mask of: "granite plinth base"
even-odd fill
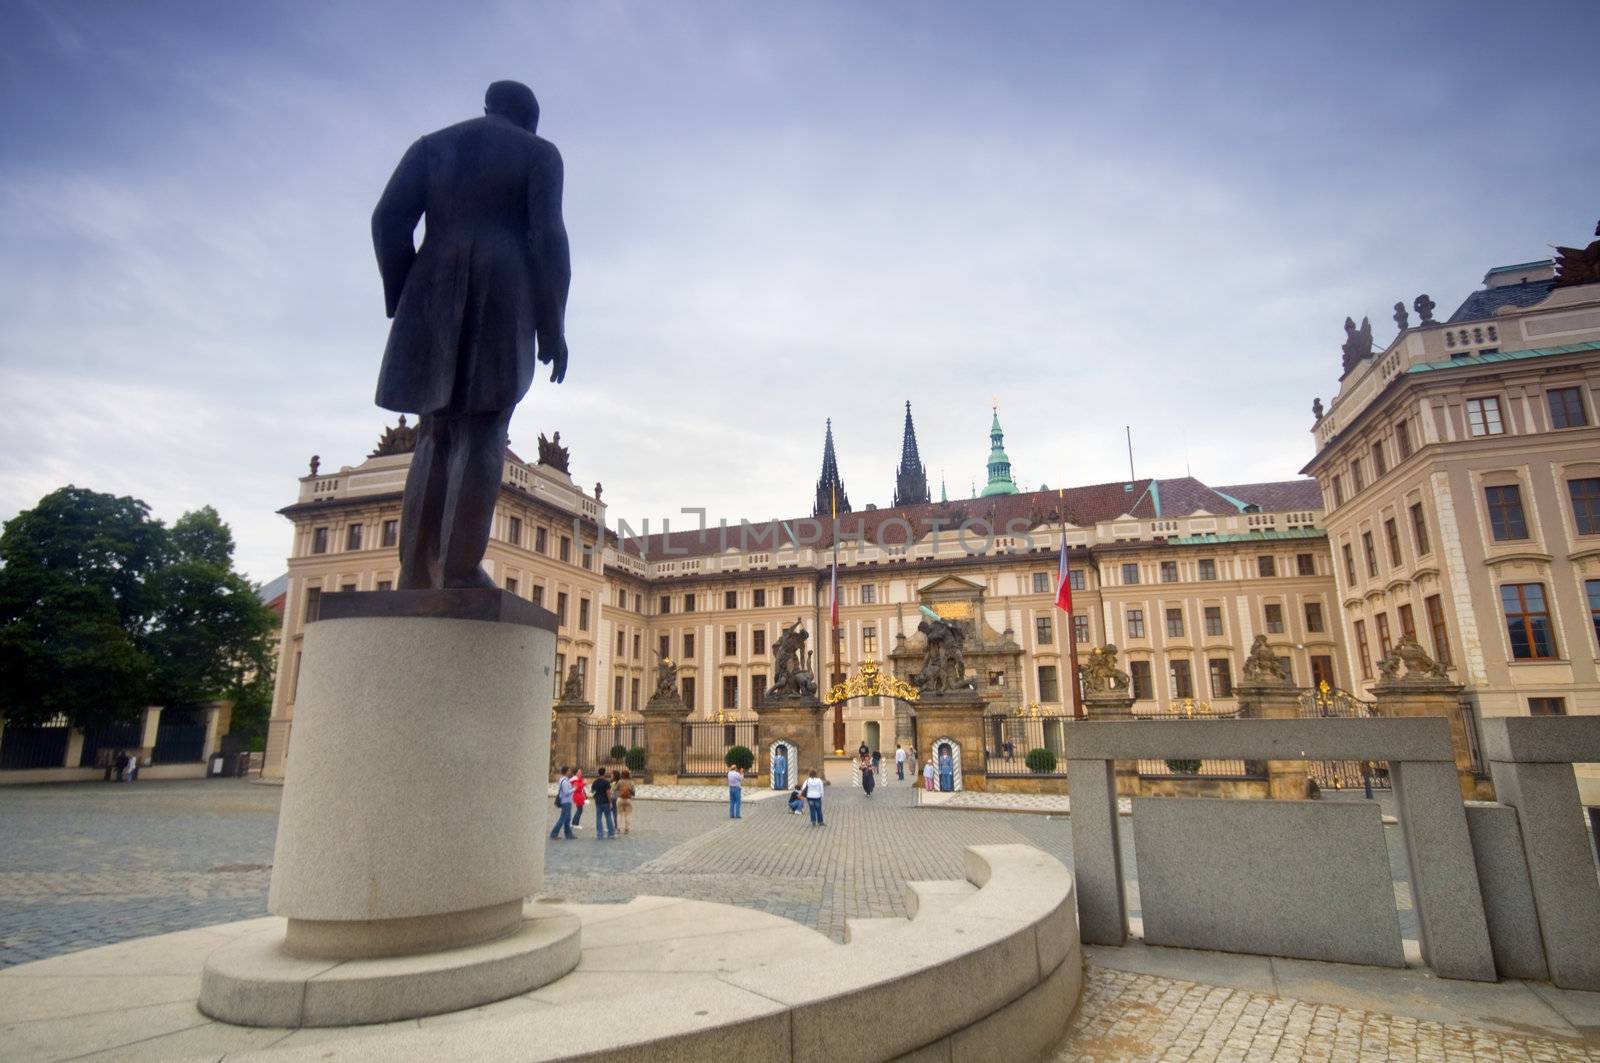
[[[309,958],[293,954],[286,947],[285,931],[276,928],[243,936],[212,953],[205,963],[199,1007],[204,1014],[224,1022],[253,1027],[338,1027],[390,1022],[478,1007],[537,989],[570,973],[580,961],[581,922],[576,916],[553,908],[521,920],[510,934],[469,946],[417,954],[346,960]]]

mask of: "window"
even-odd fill
[[[1575,527],[1579,535],[1600,534],[1600,478],[1583,478],[1568,481],[1569,493],[1572,503]]]
[[[381,545],[387,548],[396,546],[398,542],[398,520],[386,520],[382,523],[381,534]]]
[[[535,551],[541,554],[547,554],[548,550],[548,541],[547,529],[543,527],[536,527],[534,535],[534,547]]]
[[[733,710],[738,708],[739,680],[737,676],[724,676],[722,682],[722,708],[726,710]]]
[[[659,637],[658,653],[661,658],[668,658],[671,656],[670,645],[670,636],[662,633]]]
[[[1275,576],[1275,560],[1273,556],[1269,555],[1262,555],[1258,557],[1258,575],[1264,578],[1269,578]]]
[[[1321,602],[1305,602],[1304,607],[1305,625],[1307,633],[1324,633],[1325,627]]]
[[[1310,658],[1313,686],[1318,687],[1325,682],[1331,687],[1335,685],[1335,681],[1332,657],[1327,655],[1314,655]]]
[[[1400,460],[1404,461],[1413,452],[1409,432],[1409,427],[1407,421],[1402,421],[1395,424],[1395,434],[1397,450]]]
[[[753,592],[753,605],[758,608],[765,607],[766,603],[766,593],[765,589],[755,589]]]
[[[1415,640],[1416,632],[1413,610],[1411,604],[1400,604],[1397,609],[1402,636],[1408,636]]]
[[[1144,614],[1142,609],[1133,608],[1127,610],[1126,619],[1128,638],[1145,638]]]
[[[738,640],[737,631],[733,629],[727,629],[724,634],[724,656],[736,656],[738,652]]]
[[[671,610],[670,605],[671,600],[669,595],[661,595],[659,599],[658,607],[658,613],[662,615],[670,614]]]
[[[1315,559],[1313,554],[1306,553],[1296,554],[1297,574],[1301,576],[1312,576],[1316,574]]]
[[[1038,669],[1038,677],[1039,699],[1046,702],[1057,702],[1061,700],[1058,681],[1057,668],[1052,665],[1040,665]]]
[[[685,632],[682,636],[683,656],[685,660],[693,660],[696,656],[696,635],[692,632]]]
[[[1425,608],[1432,638],[1435,661],[1442,667],[1450,667],[1453,663],[1441,598],[1439,595],[1430,595],[1425,600]]]
[[[1359,493],[1364,489],[1365,481],[1361,462],[1359,458],[1351,460],[1351,473],[1354,493]]]
[[[758,628],[753,631],[752,638],[752,652],[756,655],[762,655],[766,653],[766,629]]]
[[[752,678],[752,696],[751,705],[756,706],[762,703],[767,685],[767,677],[765,673],[753,673]]]
[[[696,596],[692,593],[685,593],[683,603],[683,612],[694,612],[696,609]]]
[[[1503,585],[1500,589],[1509,635],[1513,659],[1540,659],[1556,657],[1556,650],[1543,585],[1539,583]]]
[[[1421,502],[1411,505],[1410,510],[1415,547],[1418,555],[1423,556],[1431,552],[1431,547],[1429,541],[1426,520]]]
[[[1293,680],[1293,665],[1292,658],[1288,656],[1280,656],[1275,659],[1282,670],[1284,675],[1292,684]]]
[[[620,658],[624,656],[626,645],[626,635],[622,630],[618,630],[616,642],[616,655]]]
[[[1084,590],[1086,586],[1084,572],[1082,569],[1068,569],[1068,579],[1069,587],[1075,591],[1080,591]]]
[[[311,552],[314,554],[323,554],[327,552],[328,548],[328,528],[324,526],[313,529]]]
[[[379,580],[376,584],[376,590],[381,592],[384,591],[389,591],[393,589],[393,585],[391,580]]]
[[[1520,497],[1520,488],[1516,485],[1486,487],[1485,492],[1489,514],[1492,536],[1496,541],[1521,540],[1528,537],[1525,519]]]
[[[863,626],[862,631],[863,652],[866,657],[876,659],[878,646],[875,626]]]
[[[640,708],[641,684],[638,678],[631,679],[631,699],[630,697],[632,711],[639,712]]]
[[[565,592],[558,592],[557,597],[557,602],[556,613],[558,620],[558,625],[564,627],[567,623],[568,603],[569,595]]]
[[[1034,572],[1031,577],[1032,581],[1032,592],[1036,594],[1042,594],[1049,593],[1050,589],[1050,574],[1046,572]]]
[[[587,658],[579,656],[575,660],[575,664],[578,670],[580,682],[580,689],[587,690]]]
[[[1600,580],[1586,580],[1585,585],[1586,598],[1591,614],[1591,622],[1598,642],[1600,642]]]
[[[1208,668],[1211,691],[1211,696],[1216,699],[1233,697],[1233,690],[1231,680],[1231,668],[1229,659],[1209,659]]]
[[[1214,559],[1198,559],[1198,578],[1203,581],[1213,581],[1217,579],[1216,571],[1216,567]]]
[[[554,682],[554,688],[556,696],[558,700],[561,694],[565,676],[565,660],[563,654],[557,653],[555,657]]]
[[[1184,626],[1183,613],[1181,607],[1175,607],[1165,609],[1166,632],[1169,638],[1181,638],[1184,634]]]
[[[1352,547],[1350,543],[1343,543],[1341,549],[1347,576],[1347,582],[1353,585],[1357,579]]]
[[[581,598],[579,602],[578,621],[578,627],[580,631],[589,631],[590,609],[590,599],[586,598]]]
[[[876,604],[876,585],[867,584],[860,587],[860,599],[862,604]]]
[[[1530,697],[1528,701],[1530,715],[1538,716],[1545,715],[1566,715],[1564,697]]]
[[[1342,481],[1340,475],[1334,475],[1331,480],[1332,491],[1335,507],[1342,505],[1344,500]]]
[[[632,650],[631,655],[634,659],[638,659],[641,655],[641,634],[635,633],[632,637]]]
[[[1174,660],[1169,663],[1169,674],[1172,698],[1185,699],[1193,697],[1193,686],[1191,664],[1188,660]]]
[[[1204,611],[1204,624],[1206,636],[1220,636],[1224,634],[1221,610],[1220,606],[1205,606]]]
[[[580,542],[579,546],[580,552],[580,564],[585,569],[591,569],[593,561],[594,551],[592,544],[585,542]]]
[[[731,610],[737,608],[737,591],[725,591],[724,598],[724,608]]]
[[[1546,393],[1552,429],[1559,429],[1583,426],[1587,424],[1587,419],[1580,388],[1575,387],[1552,389]]]
[[[570,562],[571,552],[571,539],[567,536],[560,537],[559,558],[560,562]]]
[[[1089,623],[1087,616],[1075,615],[1073,619],[1074,641],[1079,644],[1087,644],[1090,638]],[[1600,626],[1597,626],[1597,632],[1600,632]],[[1600,625],[1600,620],[1597,620],[1597,625]]]
[[[1375,622],[1379,643],[1379,654],[1380,658],[1388,656],[1392,648],[1392,644],[1388,614],[1384,612],[1380,612],[1375,615]]]
[[[522,521],[520,517],[512,516],[508,518],[507,540],[513,545],[520,547],[522,539]]]
[[[1053,645],[1053,634],[1051,616],[1037,616],[1035,622],[1036,644],[1042,646]]]
[[[306,592],[304,622],[308,624],[317,620],[320,614],[320,600],[322,592],[319,587],[309,587]]]
[[[289,700],[292,704],[297,698],[298,679],[301,671],[302,651],[297,650],[295,655]]]
[[[1284,622],[1282,605],[1277,603],[1269,603],[1264,606],[1264,613],[1266,630],[1270,634],[1282,634],[1284,630]]]
[[[1149,661],[1130,661],[1128,666],[1131,680],[1131,692],[1134,700],[1152,700],[1154,696],[1151,665]]]
[[[614,712],[620,711],[624,708],[623,703],[625,684],[625,680],[623,676],[619,675],[614,678],[614,694],[612,707]]]
[[[1139,584],[1139,566],[1135,563],[1124,563],[1121,567],[1121,582],[1126,585],[1135,584]]]
[[[1160,564],[1160,581],[1164,583],[1178,582],[1178,570],[1176,561],[1162,561]]]
[[[682,697],[686,705],[693,709],[696,704],[696,685],[694,677],[683,677],[681,683]]]
[[[542,607],[544,602],[544,586],[536,584],[532,588],[532,595],[531,599],[534,604]]]
[[[781,588],[781,604],[784,606],[792,606],[796,604],[796,592],[794,586],[785,586]]]
[[[518,593],[518,580],[515,578],[507,577],[504,582],[505,590],[514,595]]]
[[[1400,567],[1402,560],[1400,543],[1396,521],[1392,518],[1387,518],[1384,523],[1384,529],[1387,545],[1389,560],[1392,567]]]
[[[1476,437],[1503,434],[1504,430],[1502,422],[1499,402],[1497,397],[1482,397],[1467,400],[1466,407],[1469,436]]]
[[[1357,656],[1362,678],[1369,681],[1372,677],[1372,663],[1364,619],[1352,622],[1357,642]]]
[[[1384,476],[1387,471],[1387,464],[1381,441],[1372,445],[1371,453],[1375,479]]]
[[[1361,537],[1369,577],[1377,577],[1379,573],[1378,560],[1373,538],[1371,532],[1363,532]]]
[[[353,581],[345,581],[341,583],[340,592],[354,592],[357,588],[357,584]]]

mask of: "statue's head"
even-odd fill
[[[494,82],[488,87],[485,97],[485,113],[503,117],[532,132],[536,131],[539,115],[539,106],[533,92],[528,86],[516,81],[504,80]]]

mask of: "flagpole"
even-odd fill
[[[1067,637],[1070,654],[1070,679],[1072,695],[1073,714],[1075,718],[1084,718],[1085,714],[1082,702],[1082,693],[1079,675],[1078,652],[1073,608],[1068,608],[1067,613]],[[1062,539],[1062,556],[1067,557],[1065,512],[1064,505],[1064,488],[1058,491],[1058,498],[1062,503],[1060,514],[1061,521],[1060,528]],[[1062,573],[1062,579],[1068,579],[1070,571],[1070,565],[1067,571]]]

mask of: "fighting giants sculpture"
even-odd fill
[[[814,673],[804,666],[804,649],[809,636],[801,627],[801,619],[797,619],[793,625],[783,628],[773,647],[773,681],[764,696],[767,702],[783,700],[816,700],[817,686]]]
[[[1092,648],[1082,669],[1085,693],[1092,695],[1116,693],[1130,690],[1130,678],[1128,673],[1117,667],[1117,648],[1111,643],[1102,648]]]
[[[934,695],[964,693],[976,690],[975,680],[965,674],[964,651],[965,631],[960,623],[940,617],[921,621],[917,630],[925,636],[926,645],[922,668],[911,677],[911,683],[924,695]]]

